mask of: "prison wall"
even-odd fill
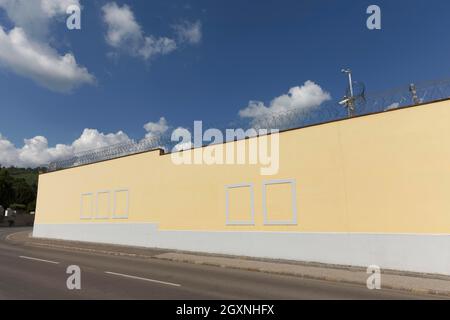
[[[378,265],[383,268],[450,275],[450,100],[282,132],[279,136],[280,148],[279,172],[271,176],[261,175],[261,165],[174,165],[171,155],[153,151],[40,175],[34,237],[96,242],[278,259],[285,259],[358,266]],[[234,147],[243,143],[248,146],[255,137],[244,141],[226,143]],[[212,151],[207,147],[183,152]]]

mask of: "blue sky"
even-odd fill
[[[378,91],[417,81],[446,77],[450,70],[450,44],[448,40],[450,27],[450,2],[441,0],[419,1],[308,0],[304,1],[275,0],[207,0],[191,1],[137,0],[115,1],[117,8],[122,9],[127,5],[141,31],[137,46],[130,49],[129,43],[108,43],[108,24],[105,20],[104,6],[113,3],[105,0],[79,1],[82,6],[82,30],[68,30],[65,25],[66,15],[57,12],[50,16],[39,13],[48,30],[35,36],[36,26],[30,28],[25,18],[9,11],[8,2],[21,0],[0,0],[0,23],[6,35],[15,28],[20,28],[32,43],[48,47],[60,56],[71,53],[76,60],[77,68],[83,68],[92,79],[85,78],[69,93],[46,86],[11,64],[9,57],[0,57],[0,113],[2,117],[0,132],[5,147],[0,149],[0,163],[8,163],[17,157],[26,139],[45,136],[50,148],[57,144],[71,145],[87,127],[105,134],[123,131],[129,138],[140,139],[147,133],[142,126],[165,117],[169,127],[190,126],[195,119],[213,123],[229,121],[239,117],[238,113],[254,99],[269,105],[271,100],[310,80],[337,100],[343,95],[346,84],[340,68],[351,67],[355,78],[365,83],[368,91]],[[172,39],[177,46],[169,52],[146,58],[137,53],[146,37]],[[366,8],[375,3],[382,9],[382,30],[369,31],[366,27]],[[179,28],[189,29],[198,26],[196,39],[182,38]]]

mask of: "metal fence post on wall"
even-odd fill
[[[417,95],[417,91],[416,86],[413,82],[409,87],[409,90],[412,96],[412,100],[415,105],[417,105],[421,102]]]

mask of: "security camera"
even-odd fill
[[[345,98],[345,99],[339,102],[339,104],[343,106],[348,104],[349,103],[351,99],[349,98]]]

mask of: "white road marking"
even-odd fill
[[[30,260],[42,262],[53,264],[59,264],[59,262],[52,261],[48,260],[40,259],[31,257],[23,256],[19,256],[19,258]]]
[[[112,272],[106,271],[105,273],[107,274],[119,276],[127,278],[139,280],[156,283],[172,286],[179,287],[182,285],[178,284],[167,282],[150,279],[140,277],[129,275]]]

